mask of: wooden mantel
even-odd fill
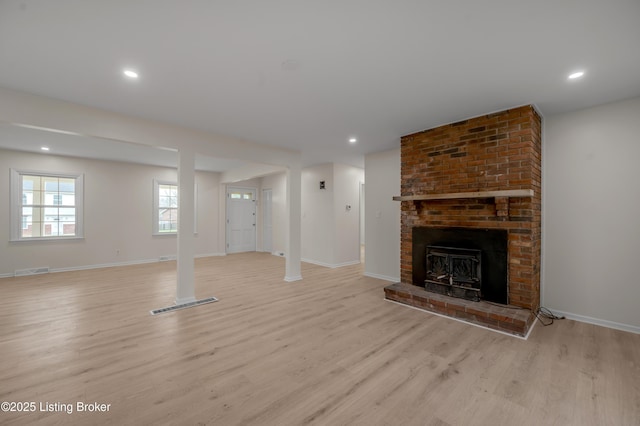
[[[486,198],[503,197],[533,197],[534,193],[533,189],[519,189],[517,190],[498,190],[490,191],[468,192],[433,194],[402,196],[394,196],[393,201],[414,201],[437,200],[460,199]]]

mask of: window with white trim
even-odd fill
[[[153,197],[154,201],[153,212],[153,235],[166,235],[177,234],[178,228],[178,185],[174,182],[154,180],[154,192]],[[194,199],[194,233],[196,233],[196,226],[197,222],[196,218],[197,206],[197,183],[194,187],[195,194]]]
[[[155,180],[154,183],[154,234],[173,234],[177,233],[178,225],[178,187],[176,183],[163,182]]]
[[[83,174],[64,174],[26,171],[11,169],[11,241],[50,239],[83,238]]]

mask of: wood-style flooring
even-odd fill
[[[362,276],[360,265],[333,269],[303,263],[303,281],[284,282],[284,259],[267,254],[249,253],[196,260],[196,297],[219,297],[219,302],[153,316],[148,311],[173,304],[175,292],[175,262],[170,262],[13,278],[0,279],[0,401],[37,403],[36,412],[0,412],[0,424],[229,425],[640,425],[640,335],[564,320],[544,328],[538,323],[527,341],[384,301],[383,288],[388,282]],[[76,412],[76,402],[110,404],[108,412]],[[44,408],[73,403],[73,413],[39,410]]]

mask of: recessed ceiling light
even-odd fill
[[[43,151],[50,151],[50,148],[46,146],[42,146],[40,149]]]
[[[356,143],[357,141],[357,139],[353,137],[351,137],[350,139],[349,137],[349,142],[352,143]]]
[[[123,71],[123,73],[124,75],[132,79],[137,79],[139,75],[138,74],[138,73],[132,70],[127,69]]]
[[[584,71],[578,71],[573,73],[568,76],[568,79],[576,79],[582,77],[584,75]]]

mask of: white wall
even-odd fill
[[[360,205],[359,201],[360,195],[360,183],[364,181],[364,170],[360,168],[334,163],[334,213],[335,217],[334,240],[335,246],[333,264],[337,266],[356,263],[360,263]],[[348,205],[350,209],[345,208]]]
[[[125,264],[157,259],[161,256],[176,256],[176,236],[152,236],[153,179],[177,181],[177,173],[175,169],[109,161],[104,161],[0,150],[0,199],[4,200],[0,213],[0,275],[12,275],[15,270],[46,266],[52,269],[69,269],[99,265]],[[84,203],[84,216],[85,238],[81,240],[57,241],[32,241],[10,242],[9,195],[9,172],[10,168],[49,172],[77,172],[84,173],[85,198]],[[198,233],[195,239],[195,255],[209,255],[223,253],[223,246],[219,245],[218,224],[218,201],[219,173],[196,172],[196,180],[198,187]]]
[[[364,181],[364,171],[356,167],[339,164],[325,164],[302,169],[302,259],[308,262],[330,267],[337,267],[360,262],[359,231],[359,188],[360,182]],[[319,181],[325,181],[325,189],[319,189]],[[346,205],[350,205],[352,210],[346,211]]]
[[[637,163],[640,156],[640,97],[630,100],[608,104],[572,113],[550,117],[545,121],[543,195],[543,305],[577,319],[640,332],[640,281],[638,277],[638,256],[640,249],[640,168]]]
[[[400,195],[400,183],[401,177],[400,164],[400,149],[365,155],[365,240],[366,244],[365,265],[365,275],[392,281],[400,281],[400,219],[401,203],[391,200],[393,196]]]
[[[333,256],[335,220],[334,215],[334,193],[333,164],[325,164],[303,169],[301,174],[302,178],[301,182],[302,186],[301,192],[302,220],[301,233],[302,237],[301,256],[303,260],[328,266],[333,265]],[[319,181],[325,181],[326,189],[319,189]]]

